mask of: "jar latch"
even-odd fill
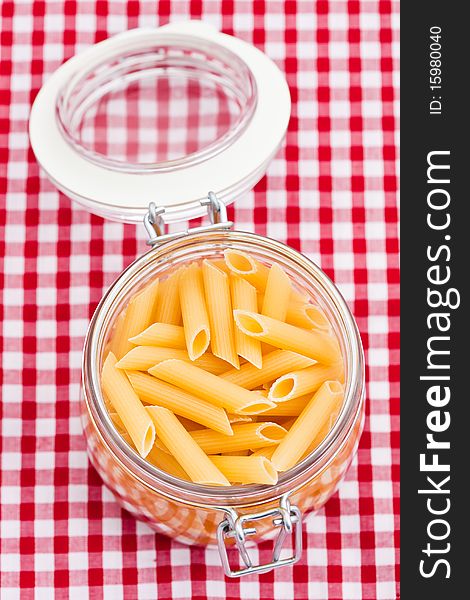
[[[210,225],[205,225],[198,227],[190,228],[186,230],[172,233],[165,233],[166,229],[164,219],[165,208],[156,206],[154,202],[149,203],[149,209],[144,218],[144,225],[149,237],[148,236],[147,244],[153,247],[163,242],[185,236],[190,234],[216,230],[225,230],[229,229],[233,226],[233,222],[227,220],[227,211],[225,203],[218,198],[214,192],[209,192],[207,197],[200,201],[200,204],[207,207],[207,211],[210,219]]]
[[[218,525],[217,533],[218,547],[225,573],[229,577],[238,577],[250,574],[258,574],[267,572],[278,567],[294,564],[300,559],[302,552],[302,514],[298,507],[291,505],[287,496],[282,496],[278,507],[256,513],[239,515],[232,509],[227,510],[227,518]],[[279,533],[276,539],[271,562],[266,564],[254,565],[245,544],[247,536],[256,535],[256,528],[252,526],[247,528],[246,524],[265,519],[273,517],[272,523],[274,527],[280,528]],[[238,570],[233,570],[229,561],[226,543],[226,538],[234,538],[237,547],[245,567]],[[294,546],[293,555],[281,559],[281,554],[287,535],[293,535]]]

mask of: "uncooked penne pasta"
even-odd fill
[[[281,321],[285,320],[291,296],[292,288],[289,277],[279,265],[273,264],[269,270],[261,313],[267,316]]]
[[[265,289],[269,268],[264,265],[245,252],[239,250],[229,249],[224,251],[224,256],[225,262],[229,270],[237,275],[244,277],[248,281],[257,288]]]
[[[184,330],[182,326],[173,325],[164,323],[154,323],[130,339],[133,345],[138,346],[156,346],[180,349],[186,349],[186,344]]]
[[[109,398],[113,407],[118,414],[126,430],[129,434],[140,455],[146,457],[155,442],[155,428],[152,421],[146,412],[139,398],[132,387],[127,377],[123,371],[115,368],[116,361],[116,357],[110,352],[103,364],[101,378],[102,386],[105,393]]]
[[[118,321],[113,336],[111,344],[111,350],[118,360],[123,357],[133,346],[128,340],[146,328],[151,323],[154,310],[156,303],[159,285],[159,281],[157,278],[153,283],[149,285],[142,291],[131,299],[126,309],[124,317]]]
[[[120,369],[146,371],[156,364],[165,360],[173,358],[192,362],[186,350],[173,348],[169,348],[154,346],[136,346],[129,351],[116,365]],[[193,362],[193,364],[214,374],[220,374],[227,371],[230,366],[226,361],[220,359],[209,353],[205,353]]]
[[[258,448],[266,446],[279,444],[286,434],[286,430],[278,424],[270,422],[263,422],[261,423],[246,423],[233,425],[233,436],[226,436],[208,429],[193,431],[190,434],[200,447],[208,454],[220,454],[218,453]]]
[[[266,411],[260,415],[262,418],[271,417],[299,416],[311,398],[312,394],[310,394],[289,400],[281,402],[273,408]]]
[[[313,440],[301,458],[302,460],[317,448],[326,437],[330,431],[333,427],[340,413],[343,402],[343,396],[339,395],[335,400],[333,405],[331,414],[330,414],[328,419]]]
[[[208,260],[204,260],[202,267],[206,304],[210,323],[210,336],[212,353],[216,356],[228,362],[236,368],[239,368],[239,361],[237,351],[235,344],[233,314],[229,280],[228,275]]]
[[[199,358],[208,348],[210,340],[210,330],[209,317],[207,311],[204,290],[203,278],[201,268],[194,262],[180,274],[179,281],[179,290],[186,345],[189,356],[192,360]]]
[[[133,388],[141,400],[149,404],[161,406],[170,410],[176,414],[227,435],[233,434],[226,412],[221,408],[186,392],[175,386],[144,373],[136,371],[127,371],[127,375]]]
[[[109,352],[112,352],[117,357],[123,356],[132,345],[127,338],[122,335],[124,331],[127,309],[127,307],[116,319],[111,336],[106,345],[104,352],[104,356],[108,356]]]
[[[252,311],[257,311],[257,289],[244,279],[235,274],[231,274],[230,280],[233,309],[240,309]],[[234,336],[237,353],[257,368],[261,370],[262,364],[262,359],[261,344],[258,340],[243,333],[238,327],[234,327]]]
[[[343,403],[344,365],[339,344],[327,316],[315,302],[315,294],[306,295],[279,265],[249,252],[230,248],[217,257],[175,267],[134,296],[118,319],[105,348],[116,350],[107,356],[102,369],[102,391],[107,411],[116,430],[129,445],[157,468],[179,479],[207,485],[253,484],[276,485],[279,473],[290,469],[316,449],[334,426]]]
[[[334,337],[323,332],[317,331],[308,331],[269,317],[248,311],[234,310],[235,321],[241,331],[273,346],[298,353],[323,363],[330,364],[337,362],[341,359],[339,345]]]
[[[212,456],[211,459],[215,465],[227,478],[231,482],[241,483],[247,484],[251,483],[272,485],[277,483],[278,475],[276,470],[268,459],[263,456]]]
[[[275,406],[272,402],[256,392],[252,392],[183,361],[172,359],[160,363],[149,370],[150,374],[156,377],[183,389],[190,393],[221,407],[233,413],[250,414],[256,414]]]
[[[164,443],[181,466],[193,482],[208,485],[229,485],[229,482],[198,445],[172,412],[165,408],[157,406],[146,407],[146,410],[153,421],[158,438]]]
[[[271,460],[273,464],[278,471],[284,471],[294,466],[304,454],[309,447],[312,441],[330,419],[330,416],[339,399],[343,397],[343,386],[337,381],[325,381],[312,398],[290,429],[274,453]]]
[[[227,249],[224,253],[225,263],[229,270],[247,280],[251,285],[255,286],[260,293],[264,293],[266,286],[270,268],[252,257],[247,253],[239,250]],[[308,296],[304,293],[300,292],[292,287],[291,296],[291,300],[304,303],[308,301]]]
[[[162,452],[160,448],[154,446],[146,458],[152,464],[161,470],[173,476],[184,480],[191,481],[188,475],[175,458],[169,452]]]
[[[249,363],[242,365],[239,370],[233,369],[222,374],[220,377],[225,380],[245,388],[252,390],[262,385],[266,382],[272,381],[283,375],[292,371],[308,367],[314,365],[314,360],[293,352],[281,350],[276,350],[263,357],[262,370]]]
[[[286,316],[286,322],[292,325],[306,329],[316,329],[324,331],[331,331],[331,325],[322,309],[316,305],[307,303],[297,302],[294,301],[289,303]]]
[[[178,283],[181,270],[179,269],[170,275],[164,280],[160,282],[160,287],[158,295],[157,306],[154,315],[154,321],[176,325],[180,325],[182,321],[182,317],[179,296],[179,288]]]
[[[277,447],[277,446],[272,445],[274,446],[269,446],[257,449],[250,455],[253,456],[263,456],[269,460],[270,460],[273,454]]]
[[[325,380],[336,380],[341,373],[342,367],[339,362],[333,365],[316,364],[307,368],[290,372],[276,379],[271,386],[269,391],[268,398],[274,402],[281,403],[308,394],[314,393],[321,385]]]

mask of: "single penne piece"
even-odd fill
[[[332,365],[326,365],[318,363],[310,367],[285,374],[274,381],[269,390],[268,398],[274,402],[281,403],[291,400],[295,398],[314,393],[321,385],[325,380],[336,380],[342,371],[342,366],[340,362]]]
[[[149,373],[154,376],[183,389],[190,393],[227,410],[232,413],[249,414],[255,414],[274,407],[274,403],[263,396],[234,384],[184,361],[172,359],[160,363],[149,369]]]
[[[333,427],[339,415],[343,402],[343,396],[339,395],[335,400],[332,412],[328,420],[327,421],[315,437],[302,457],[302,460],[317,448],[320,444],[326,437],[330,431]]]
[[[293,423],[297,417],[280,417],[273,416],[269,417],[269,422],[276,424],[282,427],[287,430],[288,430]],[[258,421],[263,423],[265,419],[263,417],[259,417]],[[251,448],[251,451],[255,451],[257,449],[255,448]]]
[[[328,365],[340,361],[341,357],[338,341],[331,335],[318,331],[308,331],[269,317],[248,311],[234,310],[235,321],[237,325],[243,332],[278,348],[293,351]]]
[[[250,256],[247,252],[231,249],[227,249],[224,253],[225,263],[229,270],[237,275],[241,276],[254,286],[263,294],[265,290],[270,269],[266,265]],[[291,299],[305,304],[308,300],[308,296],[294,288],[291,289]]]
[[[291,301],[288,306],[286,317],[286,322],[292,325],[306,329],[315,329],[325,331],[327,332],[331,330],[331,325],[322,309],[318,306],[313,304]]]
[[[179,290],[186,345],[189,356],[192,360],[199,358],[208,348],[210,340],[210,328],[209,317],[207,311],[204,290],[203,276],[201,269],[196,263],[193,263],[181,273],[179,279]]]
[[[280,350],[276,350],[263,357],[262,370],[249,363],[242,365],[239,370],[232,369],[222,374],[220,377],[225,380],[245,388],[252,390],[283,375],[292,371],[308,367],[313,365],[315,361],[311,359],[294,352]]]
[[[282,402],[278,404],[273,408],[266,411],[260,415],[262,418],[269,417],[269,418],[273,417],[296,416],[300,415],[302,411],[305,407],[313,395],[310,392],[310,394]]]
[[[148,374],[137,371],[127,371],[127,375],[132,386],[141,400],[149,404],[161,406],[170,410],[174,413],[227,435],[233,435],[232,429],[224,409],[188,393],[177,387]]]
[[[161,450],[159,447],[154,446],[146,458],[149,462],[161,470],[173,476],[187,481],[191,481],[188,475],[175,458],[170,454]]]
[[[136,346],[129,351],[117,364],[117,368],[129,370],[135,370],[146,371],[156,364],[165,360],[173,358],[190,362],[189,355],[185,349],[181,349],[152,346]],[[227,371],[229,364],[225,361],[209,353],[206,353],[192,363],[199,367],[217,375]]]
[[[250,256],[245,252],[233,250],[227,250],[225,253],[226,262],[231,271],[247,280],[252,285],[257,289],[259,293],[264,294],[269,274],[270,268],[260,261]],[[248,258],[249,263],[245,262]]]
[[[132,348],[132,344],[129,339],[146,329],[151,322],[156,303],[159,285],[159,281],[157,278],[155,281],[131,299],[122,318],[118,320],[111,344],[111,350],[118,360]]]
[[[110,400],[114,409],[120,417],[125,429],[129,434],[140,455],[144,457],[150,452],[155,440],[155,428],[140,400],[130,383],[125,373],[121,370],[115,368],[116,361],[116,357],[110,352],[103,364],[101,376],[101,381],[104,392]]]
[[[278,446],[272,445],[274,446],[269,446],[261,448],[258,449],[253,452],[251,456],[262,456],[270,460],[273,454],[277,447]]]
[[[146,410],[154,423],[156,432],[158,437],[169,450],[193,482],[208,485],[229,485],[229,482],[198,445],[172,412],[165,408],[157,406],[146,407]]]
[[[325,381],[309,402],[278,446],[271,459],[273,464],[278,471],[286,471],[295,465],[302,457],[310,445],[312,441],[329,420],[331,414],[338,402],[343,396],[343,386],[337,381]]]
[[[291,296],[292,288],[289,276],[285,272],[279,265],[274,263],[269,270],[261,313],[267,316],[281,321],[285,320]]]
[[[268,267],[255,259],[247,253],[239,250],[228,249],[224,251],[224,256],[225,262],[230,271],[237,275],[241,276],[258,289],[264,291],[269,271]]]
[[[224,359],[219,358],[208,352],[206,352],[193,362],[192,360],[192,364],[215,375],[219,375],[227,371],[228,364]],[[190,360],[189,357],[188,355],[188,360]]]
[[[208,454],[216,454],[256,448],[277,444],[283,439],[286,434],[286,430],[278,424],[270,422],[264,422],[260,423],[251,423],[235,424],[233,427],[234,436],[226,436],[208,429],[193,431],[190,434],[200,447]]]
[[[124,357],[120,359],[115,367],[131,371],[146,371],[151,367],[159,362],[172,358],[177,358],[183,360],[189,360],[189,357],[185,349],[180,349],[157,346],[149,346],[144,345],[133,347]]]
[[[181,271],[179,268],[178,270],[170,275],[164,280],[160,282],[160,287],[158,295],[158,299],[156,309],[154,313],[154,321],[157,322],[179,325],[182,323],[182,318],[180,301],[179,296],[179,289],[178,282]]]
[[[256,288],[247,281],[241,277],[232,273],[230,279],[232,302],[233,309],[240,309],[252,311],[257,311],[257,293]],[[250,363],[259,369],[262,367],[262,360],[261,343],[254,338],[246,335],[237,327],[234,327],[234,336],[237,353],[244,358]]]
[[[210,336],[212,353],[216,356],[228,362],[236,368],[240,367],[237,351],[235,344],[233,315],[229,279],[226,273],[221,270],[208,260],[203,260],[202,269],[206,303],[210,324]]]
[[[155,346],[172,348],[177,349],[186,349],[186,344],[184,330],[182,326],[173,325],[164,323],[154,323],[130,339],[131,345],[140,346]]]
[[[244,484],[261,484],[272,485],[277,483],[278,477],[278,473],[269,460],[263,456],[228,456],[212,456],[211,459],[214,464],[225,476],[229,481]]]

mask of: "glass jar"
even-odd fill
[[[363,423],[364,407],[364,366],[361,342],[355,323],[344,300],[330,279],[311,261],[296,251],[277,241],[251,233],[232,231],[222,222],[207,228],[172,235],[160,242],[158,236],[154,238],[155,247],[127,268],[106,293],[93,316],[86,339],[83,358],[83,423],[91,461],[123,507],[139,518],[145,520],[156,530],[184,543],[199,544],[218,544],[226,573],[231,576],[268,570],[278,565],[293,563],[301,557],[301,514],[320,508],[332,495],[343,478],[356,450]],[[163,276],[170,270],[194,260],[220,258],[227,248],[244,251],[268,265],[278,262],[299,289],[315,299],[327,315],[339,340],[345,363],[345,398],[341,412],[332,430],[316,450],[293,468],[281,474],[275,486],[248,485],[217,488],[190,483],[177,479],[153,466],[132,450],[116,431],[106,409],[100,387],[100,373],[105,349],[116,319],[133,295],[155,277]],[[271,564],[253,567],[246,552],[245,541],[248,535],[250,539],[264,539],[277,536],[276,547]],[[245,566],[236,572],[229,566],[224,539],[235,537]],[[288,532],[294,535],[294,552],[290,557],[280,558],[280,550]]]
[[[226,575],[233,576],[265,571],[300,560],[302,549],[302,515],[324,505],[342,480],[356,450],[364,419],[364,359],[357,327],[342,296],[325,274],[312,261],[282,243],[255,234],[233,231],[226,219],[225,204],[251,188],[260,179],[284,138],[290,114],[290,94],[284,78],[273,62],[251,45],[218,32],[200,22],[171,24],[155,30],[132,30],[99,43],[64,63],[41,88],[30,115],[30,141],[39,163],[60,190],[91,212],[111,219],[134,222],[144,220],[152,249],[128,267],[105,294],[92,319],[84,345],[82,383],[82,418],[90,460],[122,506],[156,530],[186,544],[218,544]],[[226,248],[245,251],[266,264],[279,263],[297,286],[315,299],[327,315],[340,342],[345,364],[345,396],[341,412],[328,436],[307,458],[281,475],[275,486],[248,485],[219,488],[194,484],[173,477],[139,457],[117,432],[106,410],[100,386],[100,372],[105,350],[116,319],[133,295],[139,292],[149,281],[189,261],[220,257]],[[191,127],[183,127],[184,141],[175,134],[176,146],[139,147],[138,140],[174,134],[172,127],[163,130],[160,118],[147,127],[148,103],[169,115],[176,105],[180,121],[189,124],[197,107],[199,121],[223,123],[211,136],[194,140]],[[247,548],[252,540],[276,538],[271,563],[253,566]],[[172,235],[165,233],[165,223],[202,215],[208,209],[212,224]],[[243,568],[231,567],[226,547],[236,544]],[[283,551],[289,535],[293,537],[293,552],[287,557]],[[206,196],[209,185],[217,192]]]

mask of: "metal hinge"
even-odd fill
[[[214,192],[209,192],[207,197],[199,203],[203,206],[207,206],[207,209],[211,224],[188,229],[184,231],[169,233],[165,233],[165,224],[163,216],[165,212],[165,208],[156,206],[153,202],[149,204],[149,209],[144,218],[144,225],[149,237],[146,243],[152,247],[163,242],[195,233],[208,231],[229,229],[233,226],[233,222],[227,220],[227,212],[225,203],[218,199]]]
[[[225,573],[229,577],[238,577],[250,574],[263,573],[279,567],[294,564],[301,558],[302,550],[302,515],[298,507],[290,505],[288,498],[283,496],[278,507],[264,511],[240,516],[231,508],[227,513],[227,518],[219,524],[217,532],[218,547]],[[276,539],[271,562],[266,564],[254,565],[248,552],[245,544],[247,536],[256,535],[256,527],[245,527],[247,522],[252,522],[272,517],[273,526],[281,529]],[[230,565],[225,539],[233,537],[245,567],[238,570],[233,570]],[[288,534],[294,536],[294,550],[292,555],[281,559],[281,552]]]

